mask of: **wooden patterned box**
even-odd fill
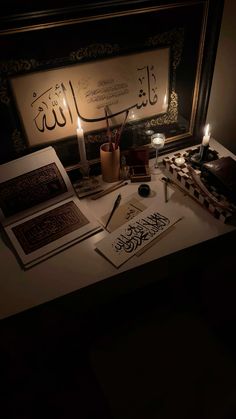
[[[194,181],[191,176],[189,172],[188,165],[188,161],[189,157],[194,151],[198,151],[197,147],[196,149],[189,149],[182,153],[181,152],[177,152],[170,156],[163,157],[163,163],[165,167],[165,171],[167,175],[173,182],[194,199],[204,207],[216,218],[224,222],[224,223],[229,222],[233,215],[236,211],[236,206],[217,190],[213,185],[207,184],[205,180],[201,178],[207,188],[212,195],[220,202],[229,204],[229,209],[224,209],[212,202],[212,200],[205,195]],[[180,157],[184,157],[185,161],[182,165],[176,165],[175,159]],[[198,169],[194,169],[196,174],[200,175],[201,171]],[[210,149],[213,153],[215,151]]]

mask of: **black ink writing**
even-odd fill
[[[72,112],[68,103],[66,89],[63,83],[61,83],[51,87],[39,95],[35,91],[33,94],[34,99],[31,104],[31,107],[35,109],[36,115],[34,118],[34,122],[37,130],[43,133],[46,130],[52,131],[57,127],[65,127],[68,118],[73,125],[73,119]]]
[[[152,106],[156,104],[158,99],[157,92],[157,86],[156,84],[157,80],[156,76],[154,72],[154,67],[152,64],[151,67],[147,66],[140,68],[137,69],[139,75],[140,73],[142,74],[138,77],[138,81],[140,85],[140,88],[138,96],[140,101],[142,102],[137,103],[137,109],[139,109],[148,105],[148,103]]]
[[[124,233],[123,233],[114,240],[112,246],[116,252],[121,253],[121,252],[132,253],[145,242],[149,241],[167,226],[171,222],[168,218],[162,215],[157,212],[154,212],[145,218],[141,218],[137,221],[129,224]]]

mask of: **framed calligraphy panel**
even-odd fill
[[[164,114],[168,106],[169,90],[169,47],[145,52],[79,64],[48,71],[37,72],[12,78],[11,83],[18,108],[29,146],[40,145],[72,136],[76,132],[78,116],[85,133],[106,129],[105,109],[107,110],[110,126],[116,126],[121,124],[127,111],[133,120],[140,120]]]
[[[24,12],[0,17],[0,130],[1,145],[0,164],[50,144],[54,147],[64,166],[69,170],[77,165],[79,160],[76,133],[78,115],[85,134],[87,156],[92,164],[99,162],[99,147],[106,139],[104,111],[105,105],[113,131],[123,119],[125,110],[129,110],[128,120],[122,134],[121,148],[124,152],[134,146],[150,146],[150,130],[164,132],[167,138],[163,152],[171,151],[199,142],[202,136],[207,110],[223,6],[223,0],[170,0],[88,1],[75,5],[72,0],[68,0],[66,9],[59,2],[58,7],[50,0],[46,9],[40,9],[40,5],[34,5],[31,11],[26,4]]]

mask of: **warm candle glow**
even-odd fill
[[[131,120],[131,121],[136,119],[136,115],[134,111],[135,110],[131,110],[129,113],[129,118],[127,119]]]
[[[78,116],[78,129],[82,129],[80,119]]]
[[[158,138],[153,138],[152,142],[154,143],[152,144],[159,145],[161,144],[161,146],[164,142],[165,141],[161,138],[156,137]]]
[[[185,158],[183,157],[177,157],[179,158],[175,158],[175,164],[178,166],[180,166],[184,164],[185,162]]]
[[[203,146],[207,146],[209,145],[210,137],[211,135],[209,131],[210,131],[210,127],[208,123],[205,128],[204,135],[202,140],[202,144]]]
[[[80,161],[83,163],[87,161],[86,154],[85,144],[84,139],[84,134],[83,130],[81,126],[80,118],[78,116],[78,127],[76,131],[77,131],[77,138],[79,150],[80,157]]]
[[[207,124],[207,126],[205,128],[205,134],[203,135],[208,136],[209,134],[209,124]]]
[[[151,143],[154,148],[158,149],[163,148],[165,140],[165,138],[164,134],[158,133],[156,133],[151,136]]]

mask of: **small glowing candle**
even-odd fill
[[[145,134],[148,136],[150,136],[154,134],[154,131],[150,129],[149,129],[145,131]]]
[[[83,163],[87,161],[86,154],[85,144],[84,137],[84,133],[82,128],[81,125],[79,117],[78,118],[78,127],[76,131],[77,131],[77,138],[79,151],[80,157],[80,161]]]
[[[205,128],[204,137],[203,135],[202,144],[204,146],[208,146],[209,144],[211,133],[210,135],[209,128],[209,123]]]
[[[131,110],[129,113],[129,118],[127,118],[131,121],[134,121],[135,120],[137,116],[135,112],[133,111],[135,110]]]
[[[151,137],[151,142],[154,148],[159,149],[163,147],[164,146],[165,138],[163,134],[156,133],[158,134],[153,134]]]
[[[178,166],[180,166],[184,164],[185,162],[185,158],[183,157],[177,157],[179,158],[175,158],[175,164]]]

